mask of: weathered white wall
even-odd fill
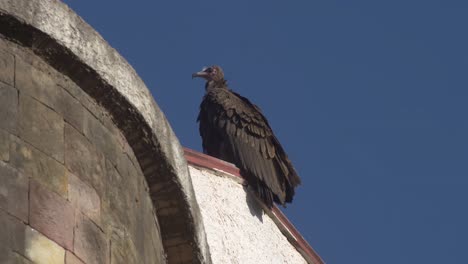
[[[259,204],[250,193],[245,191],[244,186],[235,177],[228,174],[189,166],[190,171],[196,196],[200,206],[208,243],[213,263],[240,263],[244,264],[253,263],[257,264],[288,263],[307,263],[300,253],[291,245],[270,217],[262,211]]]

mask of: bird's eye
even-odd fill
[[[214,70],[210,67],[206,68],[202,71],[209,73],[210,73]]]

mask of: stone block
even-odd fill
[[[15,169],[4,163],[0,161],[0,207],[9,213],[17,217],[23,221],[28,223],[28,209],[29,205],[28,201],[29,179]]]
[[[24,240],[25,242],[25,230],[26,226],[19,220],[11,216],[4,212],[5,211],[0,210],[0,247],[4,247],[12,250],[19,253],[24,253],[25,251]]]
[[[0,245],[0,263],[5,264],[30,264],[34,263],[27,259],[23,256],[6,247],[2,247],[5,245]]]
[[[123,146],[123,150],[124,152],[129,158],[132,162],[135,167],[139,172],[140,174],[144,174],[142,172],[139,164],[138,161],[135,156],[133,150],[128,143],[124,139]]]
[[[65,263],[68,264],[84,264],[81,260],[72,253],[70,251],[66,251],[65,258]]]
[[[101,206],[100,202],[100,198],[94,188],[84,182],[76,176],[70,173],[68,174],[69,186],[69,190],[68,194],[69,196],[69,200],[72,204],[74,206],[98,224],[100,223],[100,210]]]
[[[81,132],[83,132],[84,108],[72,94],[57,84],[56,81],[64,82],[57,79],[64,79],[64,77],[61,78],[50,72],[47,73],[38,69],[29,63],[22,60],[23,59],[18,59],[17,68],[18,73],[17,82],[18,89],[53,109],[58,113],[63,116],[64,119],[75,127]]]
[[[70,93],[63,88],[59,87],[60,88],[58,93],[59,95],[58,100],[55,104],[54,109],[63,116],[66,122],[70,124],[83,134],[84,132],[84,126],[85,108],[81,105],[79,101],[73,97]]]
[[[138,254],[132,241],[128,235],[118,232],[113,232],[111,236],[111,256],[112,264],[116,264],[139,263],[151,263],[149,262],[143,262],[139,259]]]
[[[100,120],[103,118],[104,112],[100,108],[96,101],[87,94],[86,94],[79,99],[81,99],[80,101],[87,110],[94,116],[99,120]]]
[[[45,185],[57,193],[66,198],[67,198],[68,181],[65,167],[57,161],[51,158],[20,139],[10,135],[10,164],[22,172],[26,176],[30,177]]]
[[[133,240],[139,255],[143,263],[165,263],[163,256],[164,256],[164,252],[160,232],[153,209],[151,200],[147,191],[141,191],[140,196],[138,210],[135,215],[136,229],[133,235]]]
[[[109,185],[106,191],[105,202],[103,209],[103,222],[114,225],[108,232],[113,234],[113,239],[116,240],[116,234],[126,234],[118,236],[122,239],[130,238],[136,251],[141,263],[164,263],[162,246],[160,242],[159,229],[156,223],[151,200],[148,192],[144,187],[144,176],[138,172],[127,155],[123,153],[118,162],[116,168],[110,162],[106,162]],[[122,254],[122,249],[113,249],[112,255],[118,254]],[[114,227],[119,226],[122,230]]]
[[[76,126],[72,124],[76,129],[83,133],[85,132],[84,127],[86,124],[88,116],[86,115],[90,115],[104,123],[104,125],[109,129],[106,124],[116,127],[112,122],[103,122],[105,118],[109,115],[104,108],[100,107],[95,100],[86,93],[86,92],[73,82],[69,80],[59,81],[59,86],[72,97],[78,101],[83,108],[83,112],[80,111],[79,115],[83,114],[83,118],[81,126]],[[70,113],[63,113],[66,118]],[[75,116],[74,120],[79,120]],[[72,120],[72,118],[68,118],[68,119]]]
[[[84,96],[85,98],[87,95],[77,84],[67,77],[66,76],[62,76],[64,77],[57,80],[58,81],[57,84],[63,89],[64,89],[71,95],[79,101],[82,101]]]
[[[12,86],[14,86],[14,73],[15,57],[11,54],[5,51],[1,50],[0,51],[0,81]]]
[[[81,259],[86,263],[95,263],[104,264],[109,263],[109,248],[108,241],[105,234],[99,229],[97,225],[84,215],[82,214],[78,214],[75,228],[74,247],[74,253]]]
[[[74,210],[70,203],[57,194],[45,188],[32,179],[30,186],[30,225],[34,228],[65,248],[71,250],[73,249],[73,238],[74,216]]]
[[[96,150],[95,146],[89,142],[86,138],[70,125],[66,124],[65,127],[65,165],[73,174],[77,176],[83,181],[95,188],[98,193],[104,193],[106,181],[105,162],[104,155]]]
[[[10,139],[9,133],[3,130],[0,130],[0,160],[9,162],[9,151]]]
[[[116,211],[112,210],[108,201],[102,200],[101,203],[101,225],[103,230],[106,235],[110,238],[110,234],[111,234],[116,230],[120,231],[118,232],[126,233],[126,227],[122,220],[117,217],[116,216]]]
[[[19,122],[18,126],[19,132],[19,137],[23,139],[34,146],[55,159],[63,163],[64,159],[64,119],[57,113],[31,97],[22,94],[19,101]]]
[[[0,83],[0,120],[2,120],[0,123],[0,128],[8,131],[16,135],[17,127],[18,100],[18,91],[12,87],[2,83]]]
[[[124,151],[124,145],[127,141],[123,134],[121,129],[117,127],[117,123],[110,113],[106,111],[100,120],[104,126],[104,127],[108,129],[111,134],[114,135],[115,139],[119,146],[121,151]]]
[[[32,264],[34,263],[23,256],[16,253],[17,252],[12,252],[12,264]]]
[[[89,140],[105,155],[107,159],[112,160],[113,164],[117,164],[117,158],[123,151],[119,144],[117,140],[119,136],[117,130],[110,130],[105,127],[97,118],[87,111],[85,111],[84,133]]]
[[[10,255],[11,249],[10,249],[4,245],[0,245],[0,263],[11,263],[11,257]],[[3,242],[2,240],[1,242]]]
[[[52,108],[59,97],[58,92],[59,90],[57,86],[51,73],[49,71],[48,73],[38,69],[37,67],[41,67],[45,68],[43,63],[37,63],[36,67],[32,65],[35,58],[29,58],[32,60],[27,62],[21,58],[17,58],[16,63],[16,85],[15,87],[23,93],[28,95],[47,105]]]
[[[108,182],[104,199],[106,204],[103,213],[103,220],[105,219],[118,225],[122,225],[131,234],[133,234],[137,224],[135,217],[135,213],[137,205],[137,201],[139,197],[135,187],[135,182],[138,178],[131,178],[122,176],[112,164],[110,161],[106,161],[106,165]]]
[[[122,184],[125,185],[131,184],[131,190],[137,192],[141,188],[143,184],[142,181],[144,177],[143,173],[135,167],[129,156],[125,153],[123,152],[122,151],[118,157],[116,166],[115,166],[119,174],[122,175],[123,179],[121,180],[123,180]]]
[[[65,258],[65,250],[53,241],[48,238],[37,231],[29,227],[26,227],[25,237],[26,251],[26,257],[36,264],[64,264]]]

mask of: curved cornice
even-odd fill
[[[165,116],[155,102],[148,89],[132,67],[89,25],[85,22],[65,4],[56,0],[2,0],[0,4],[0,34],[9,39],[29,48],[53,67],[69,77],[112,114],[115,123],[122,131],[133,150],[147,179],[156,213],[160,224],[163,243],[169,262],[210,263],[209,250],[207,245],[199,208],[195,198],[192,185],[183,151]]]

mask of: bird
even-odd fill
[[[283,148],[271,128],[260,108],[244,97],[228,88],[221,66],[214,65],[209,67],[205,67],[200,71],[192,74],[192,78],[202,78],[206,80],[205,91],[197,120],[202,141],[203,153],[234,164],[239,168],[241,174],[266,206],[271,209],[275,203],[285,206],[292,202],[296,187],[301,183],[300,178]]]

